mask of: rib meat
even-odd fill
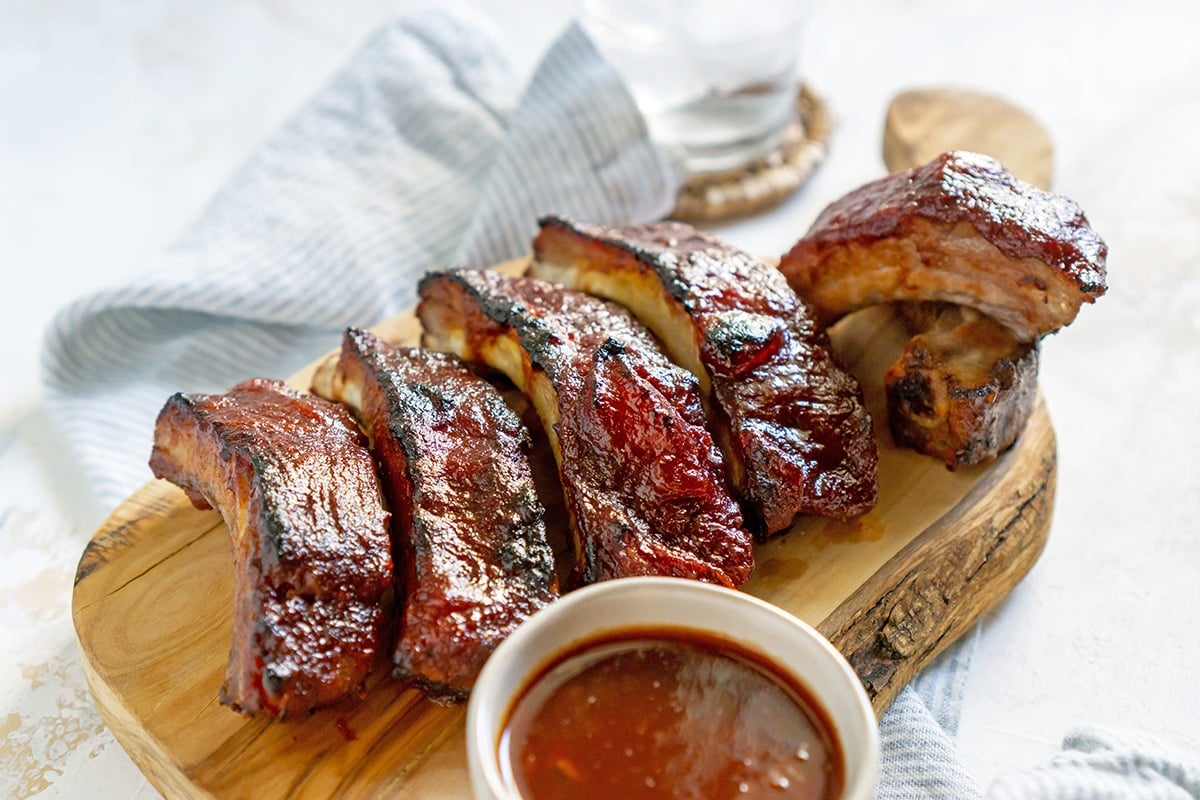
[[[696,378],[666,361],[650,334],[618,306],[541,281],[508,277],[486,270],[457,269],[428,275],[420,284],[418,314],[424,327],[424,344],[500,369],[533,400],[555,452],[576,546],[575,584],[599,579],[654,574],[696,578],[729,586],[741,585],[753,570],[751,539],[725,483],[720,456],[707,429]]]
[[[181,486],[197,508],[217,507],[230,530],[235,561],[233,640],[221,700],[242,712],[283,716],[335,701],[360,688],[380,647],[384,613],[381,605],[392,578],[387,521],[374,466],[365,439],[346,410],[321,398],[298,394],[277,381],[251,380],[237,385],[224,395],[172,395],[158,416],[150,464],[155,474]]]
[[[535,260],[530,275],[612,299],[627,307],[662,340],[670,356],[698,377],[734,483],[750,520],[768,534],[787,528],[797,513],[850,519],[871,509],[877,497],[877,454],[870,421],[858,382],[832,360],[826,335],[777,270],[685,224],[669,222],[613,229],[547,217],[534,243]]]
[[[345,335],[339,360],[318,371],[313,391],[349,406],[368,432],[381,469],[384,488],[391,510],[399,584],[404,596],[399,635],[394,654],[397,677],[413,679],[437,699],[464,700],[490,653],[518,624],[557,597],[553,558],[525,451],[530,441],[525,428],[494,387],[450,354],[390,346],[369,332],[350,328]]]
[[[1022,343],[996,322],[967,307],[930,303],[901,304],[899,312],[913,336],[896,362],[886,371],[885,382],[890,426],[897,443],[942,460],[951,468],[975,464],[994,457],[1011,447],[1027,422],[1036,401],[1039,343]]]
[[[1072,322],[1083,302],[1092,302],[1105,292],[1107,248],[1076,203],[1018,180],[993,159],[973,153],[949,152],[922,166],[865,185],[825,208],[809,231],[781,261],[780,267],[795,290],[812,305],[825,325],[860,307],[887,301],[942,301],[973,307],[1009,328],[1021,341],[1031,342]]]

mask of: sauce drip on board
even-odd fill
[[[727,641],[680,630],[632,631],[588,643],[559,657],[528,684],[512,707],[499,744],[499,760],[509,786],[527,800],[611,798],[787,798],[822,799],[839,797],[845,779],[842,755],[823,709],[803,690],[758,657]]]

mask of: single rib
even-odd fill
[[[618,306],[538,280],[511,278],[487,270],[458,269],[429,274],[421,283],[418,313],[424,327],[424,344],[501,370],[532,399],[555,452],[576,546],[575,584],[615,577],[656,574],[695,578],[729,586],[741,585],[753,568],[751,540],[726,484],[719,453],[707,429],[696,378],[668,362],[648,332]]]
[[[319,369],[313,385],[317,393],[350,406],[368,433],[381,468],[384,489],[393,515],[392,526],[401,595],[400,631],[394,653],[397,677],[414,680],[434,698],[464,700],[491,652],[524,620],[557,597],[553,558],[546,536],[542,506],[535,491],[526,450],[530,442],[525,427],[493,386],[451,354],[391,346],[368,331],[348,329],[338,360]]]
[[[150,464],[155,474],[181,486],[197,508],[217,507],[230,530],[235,561],[233,639],[221,700],[245,713],[283,716],[339,700],[360,688],[380,647],[384,614],[381,603],[393,580],[387,521],[374,465],[363,436],[346,410],[321,398],[299,394],[276,381],[250,380],[237,385],[224,395],[173,395],[159,414]]]

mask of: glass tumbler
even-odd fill
[[[655,141],[667,148],[689,174],[717,173],[740,167],[766,155],[777,145],[793,111],[797,89],[797,66],[803,23],[812,3],[807,0],[662,0],[653,3],[634,0],[584,0],[582,24],[629,87]]]

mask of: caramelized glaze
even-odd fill
[[[233,640],[221,700],[243,712],[283,716],[339,700],[360,688],[381,645],[384,595],[393,578],[385,509],[366,440],[344,408],[320,398],[299,394],[277,381],[251,380],[237,385],[224,395],[173,395],[159,414],[150,464],[155,474],[181,486],[197,508],[217,507],[230,530],[235,561]]]
[[[753,563],[750,538],[724,480],[720,456],[707,430],[697,380],[665,359],[650,333],[615,305],[541,281],[511,278],[486,270],[459,269],[430,274],[421,282],[418,314],[424,327],[424,344],[500,369],[533,400],[555,452],[577,550],[572,583],[633,575],[673,575],[736,587],[749,578]]]
[[[877,452],[859,384],[833,361],[825,333],[777,270],[689,226],[672,222],[612,229],[548,216],[534,244],[536,261],[530,273],[625,304],[661,338],[674,360],[696,373],[709,396],[712,420],[748,517],[761,530],[772,533],[787,528],[797,513],[850,519],[872,508],[876,498]]]
[[[1082,303],[1091,303],[1106,291],[1106,246],[1075,202],[1020,181],[991,158],[973,153],[949,152],[918,168],[889,176],[856,189],[826,208],[803,238],[781,260],[780,268],[798,293],[811,303],[826,325],[855,309],[874,303],[903,300],[943,301],[970,306],[996,319],[1023,341],[1032,341],[1072,322]]]
[[[313,390],[350,406],[368,431],[381,469],[385,493],[393,514],[392,528],[402,599],[399,636],[394,651],[397,678],[416,680],[433,698],[464,700],[491,652],[525,619],[557,597],[553,562],[526,452],[530,440],[525,427],[491,384],[474,374],[462,361],[449,354],[390,346],[368,331],[348,329],[336,368],[318,371]]]

